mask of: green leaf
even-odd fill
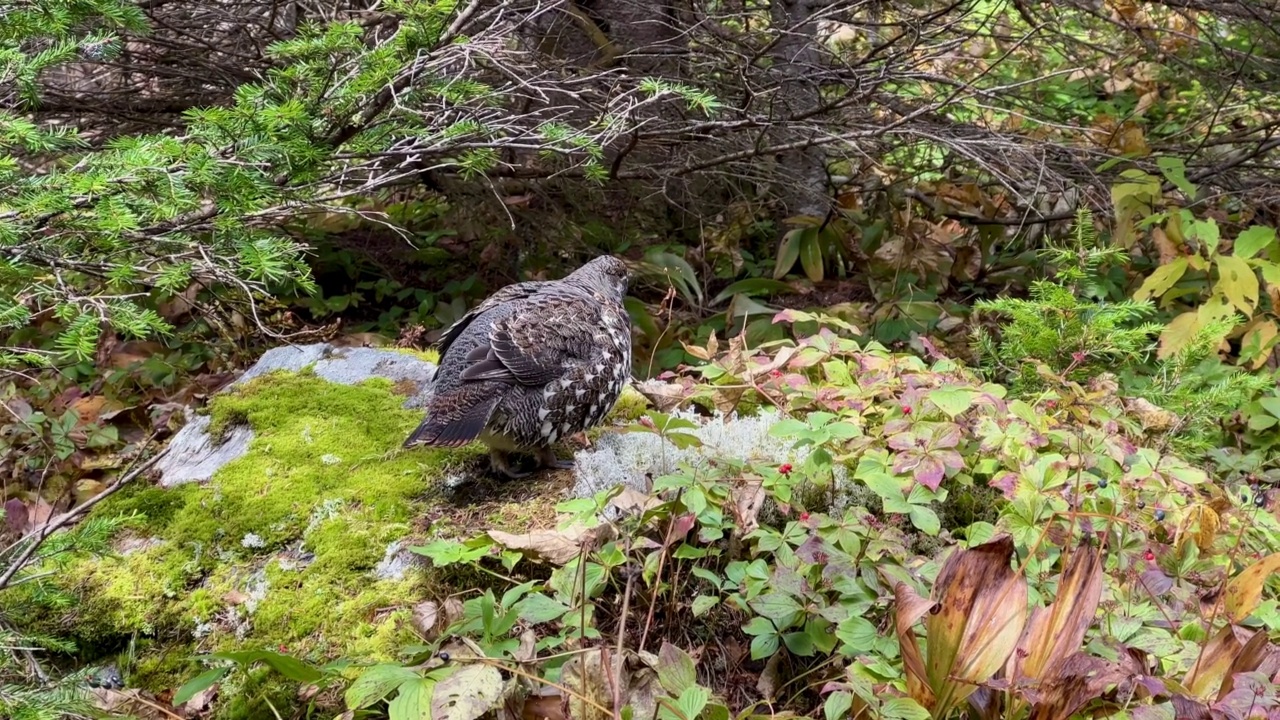
[[[844,691],[836,691],[829,694],[824,704],[824,712],[825,720],[842,720],[847,717],[852,707],[853,697],[851,693]]]
[[[974,547],[986,543],[994,537],[997,531],[996,527],[990,523],[981,521],[970,524],[965,530],[965,543],[967,547]]]
[[[431,709],[431,701],[436,682],[430,679],[420,678],[401,683],[397,696],[388,704],[388,712],[389,720],[432,720]]]
[[[773,274],[774,280],[779,280],[787,275],[794,266],[799,257],[800,251],[800,239],[804,228],[796,228],[786,233],[781,242]]]
[[[933,510],[927,507],[919,505],[912,505],[909,514],[912,524],[918,529],[930,536],[935,536],[939,533],[941,526],[939,517]]]
[[[664,640],[659,650],[657,671],[659,683],[669,693],[673,695],[680,695],[697,684],[696,668],[692,657],[681,648]]]
[[[890,698],[885,701],[880,709],[880,717],[885,719],[902,720],[928,720],[932,717],[929,711],[910,698]]]
[[[902,481],[884,473],[877,472],[873,473],[867,473],[861,478],[866,485],[882,499],[882,508],[885,512],[898,513],[909,513],[913,506],[908,503],[904,497]]]
[[[1217,287],[1236,309],[1247,317],[1252,317],[1259,298],[1259,281],[1254,271],[1243,258],[1232,256],[1219,256],[1216,263],[1219,277]]]
[[[421,679],[417,672],[401,665],[381,664],[369,668],[357,678],[345,692],[344,697],[348,709],[354,710],[369,707],[379,702],[404,683]]]
[[[1273,397],[1267,397],[1259,398],[1257,402],[1264,410],[1278,418],[1280,418],[1280,397]]]
[[[788,649],[794,655],[800,657],[809,657],[814,655],[816,650],[812,639],[807,632],[791,632],[784,634],[782,638]]]
[[[824,270],[821,244],[817,228],[804,228],[800,248],[800,261],[806,275],[813,282],[822,282],[824,275]]]
[[[684,720],[694,720],[699,717],[710,699],[710,692],[705,688],[698,686],[693,686],[687,688],[682,692],[676,702],[677,708]]]
[[[780,642],[779,636],[775,633],[771,634],[755,636],[751,643],[751,656],[753,660],[757,660],[770,657],[776,653],[779,648]]]
[[[1239,234],[1235,240],[1233,254],[1237,257],[1248,259],[1254,256],[1275,242],[1277,235],[1275,228],[1260,226],[1252,226]]]
[[[742,280],[732,283],[714,297],[710,304],[716,305],[736,295],[754,296],[759,295],[767,295],[791,292],[793,288],[788,284],[777,279],[755,277]]]
[[[303,683],[314,683],[323,677],[319,670],[293,657],[270,651],[262,650],[212,653],[210,657],[228,660],[243,665],[249,665],[255,662],[262,662],[288,679]]]
[[[708,612],[720,602],[718,597],[707,595],[700,595],[694,598],[692,605],[692,611],[695,617],[700,617]]]
[[[769,429],[769,435],[781,438],[792,436],[809,429],[809,425],[799,420],[791,418],[784,418],[772,424]]]
[[[1212,256],[1216,253],[1220,240],[1220,230],[1215,220],[1211,218],[1204,220],[1194,220],[1190,223],[1188,228],[1190,235],[1200,240],[1204,245],[1208,251],[1208,255]]]
[[[207,670],[181,686],[175,693],[171,701],[172,706],[179,706],[189,701],[196,695],[214,685],[229,673],[232,668],[227,666]]]
[[[797,601],[788,594],[777,592],[772,592],[760,596],[749,602],[749,606],[760,615],[774,621],[789,620],[803,609]]]
[[[514,606],[514,610],[522,621],[532,624],[546,623],[562,617],[570,608],[566,605],[542,593],[532,593]]]
[[[1179,257],[1169,263],[1161,266],[1145,279],[1142,285],[1134,294],[1134,299],[1140,301],[1162,296],[1180,280],[1187,270],[1189,260],[1185,257]]]
[[[946,414],[953,419],[968,410],[972,405],[976,394],[973,390],[951,387],[944,387],[933,390],[928,393],[927,398]]]
[[[762,617],[755,617],[742,626],[742,631],[748,635],[756,636],[776,633],[776,629],[773,623],[766,618]]]
[[[1156,158],[1157,165],[1167,180],[1175,185],[1188,199],[1194,199],[1197,193],[1197,187],[1189,181],[1185,174],[1186,168],[1184,160],[1178,157],[1170,156],[1161,156]]]
[[[1264,280],[1269,286],[1280,286],[1280,265],[1267,261],[1258,260],[1254,263],[1259,269]]]
[[[844,645],[842,651],[847,657],[868,652],[874,647],[878,635],[875,625],[862,616],[855,615],[847,618],[839,623],[836,629],[836,636]]]

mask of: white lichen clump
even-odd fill
[[[255,533],[248,533],[241,539],[241,545],[246,548],[260,548],[265,547],[265,540]]]
[[[590,449],[579,451],[575,457],[575,484],[572,493],[575,497],[587,497],[620,484],[625,484],[643,492],[648,490],[649,479],[672,473],[685,465],[697,471],[715,460],[736,460],[754,463],[780,465],[784,463],[800,464],[810,453],[809,447],[794,448],[795,439],[770,436],[769,429],[781,419],[777,410],[770,408],[751,416],[725,415],[706,417],[687,410],[678,410],[671,415],[696,423],[698,428],[679,430],[696,436],[702,444],[681,448],[655,433],[635,432],[605,434]],[[837,483],[844,479],[844,468],[836,466]]]

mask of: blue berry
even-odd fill
[[[1156,522],[1162,522],[1165,518],[1166,514],[1163,509],[1157,509],[1154,515]]]

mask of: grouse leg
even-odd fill
[[[531,471],[522,471],[516,470],[507,452],[495,449],[491,449],[490,454],[491,467],[493,471],[513,480],[527,477],[532,474]]]
[[[544,468],[559,469],[571,469],[575,467],[575,462],[571,459],[564,460],[558,459],[551,447],[544,447],[537,450],[536,455],[540,466]]]

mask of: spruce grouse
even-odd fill
[[[519,283],[504,287],[470,311],[445,332],[440,342],[440,361],[425,419],[404,443],[405,448],[420,445],[458,447],[478,438],[490,447],[492,467],[512,479],[530,474],[513,468],[509,452],[534,453],[541,467],[570,468],[573,462],[558,460],[550,447],[558,440],[599,424],[615,403],[630,377],[632,342],[629,317],[623,306],[629,278],[627,266],[617,258],[605,256],[593,260],[559,281]]]

